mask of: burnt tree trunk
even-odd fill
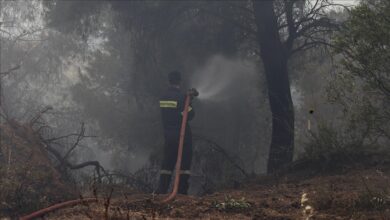
[[[254,12],[257,29],[257,39],[260,49],[260,55],[262,59],[266,77],[270,107],[272,114],[272,136],[269,154],[267,172],[271,173],[292,162],[294,146],[294,113],[287,67],[288,58],[286,50],[283,45],[279,36],[277,20],[274,10],[273,1],[266,0],[264,1],[253,1]]]

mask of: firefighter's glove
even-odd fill
[[[199,93],[195,88],[191,88],[188,92],[188,96],[189,94],[192,100],[193,98],[198,96],[199,94]]]

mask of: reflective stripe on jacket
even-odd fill
[[[160,101],[160,106],[162,118],[164,129],[180,129],[182,118],[182,113],[184,109],[185,97],[185,96],[180,90],[180,89],[172,87],[169,87],[167,91],[161,96]],[[189,108],[188,121],[192,120],[195,114],[193,109],[190,105]]]

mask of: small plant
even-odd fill
[[[240,198],[242,199],[237,200],[233,198],[230,196],[225,196],[224,202],[218,203],[219,202],[215,202],[215,208],[219,209],[217,210],[227,211],[238,210],[242,210],[247,209],[251,207],[251,204],[247,201],[246,201],[245,197]]]
[[[386,209],[390,203],[390,196],[381,194],[380,193],[364,192],[359,196],[359,197],[357,201],[356,206],[362,208],[369,210],[375,210],[382,211]]]

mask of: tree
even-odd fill
[[[269,101],[272,114],[272,136],[268,164],[267,168],[268,172],[272,172],[284,165],[289,163],[293,160],[294,137],[294,115],[287,66],[287,55],[284,50],[279,34],[276,15],[273,7],[274,2],[270,1],[254,1],[254,12],[256,25],[258,29],[257,34],[258,41],[260,48],[260,53],[263,63],[267,81]]]
[[[327,18],[323,10],[332,5],[330,2],[317,0],[313,6],[307,3],[310,9],[307,11],[305,1],[290,0],[276,6],[279,7],[280,15],[276,14],[275,1],[253,1],[253,6],[255,22],[257,29],[256,35],[266,76],[268,89],[268,93],[272,115],[272,136],[267,171],[271,173],[284,166],[292,162],[294,150],[294,111],[290,88],[290,84],[288,72],[288,61],[290,56],[297,52],[321,45],[327,45],[326,39],[320,34],[325,34],[331,31],[336,27],[331,20]],[[283,26],[287,29],[283,33]]]

